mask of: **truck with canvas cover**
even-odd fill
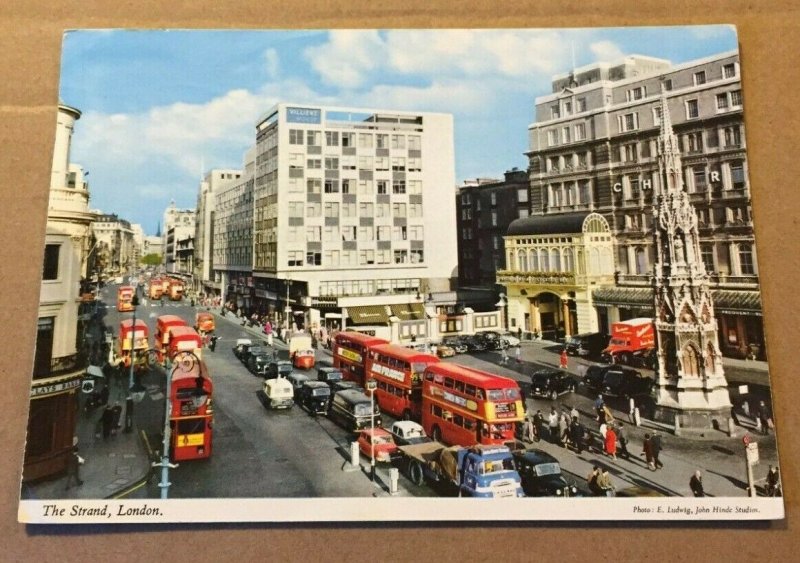
[[[521,479],[515,468],[511,452],[508,447],[496,445],[478,445],[469,447],[447,446],[438,442],[427,442],[399,447],[400,454],[399,463],[404,474],[416,485],[422,485],[425,481],[450,485],[456,489],[459,496],[467,496],[497,498],[524,496],[521,485]]]
[[[630,364],[635,355],[655,346],[653,318],[636,318],[625,321],[616,322],[611,324],[611,339],[601,356],[601,360],[607,363],[613,363]]]

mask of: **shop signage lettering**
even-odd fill
[[[31,390],[30,397],[33,398],[69,391],[78,388],[80,385],[80,379],[72,379],[72,380],[50,385],[32,387]]]
[[[292,123],[300,123],[317,124],[321,123],[321,110],[317,109],[293,107],[287,107],[286,112],[286,121]]]
[[[399,370],[395,370],[383,365],[375,364],[372,369],[373,373],[387,377],[402,382],[405,378],[405,374]]]

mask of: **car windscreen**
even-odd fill
[[[516,470],[512,459],[511,457],[500,460],[487,460],[478,465],[478,472],[481,474],[485,474],[511,470]]]
[[[573,337],[571,337],[566,340],[567,345],[568,344],[574,345],[576,346],[580,345],[581,341],[580,339]]]
[[[560,466],[556,461],[551,463],[544,463],[534,466],[534,473],[539,477],[549,475],[556,475],[561,473]]]
[[[316,397],[326,397],[330,395],[330,388],[320,387],[318,388],[314,388],[312,392],[312,395]]]

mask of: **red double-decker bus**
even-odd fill
[[[352,381],[363,387],[365,378],[368,347],[389,343],[386,340],[354,331],[344,331],[336,334],[333,339],[333,360],[334,366],[342,371],[344,379]]]
[[[212,405],[213,385],[205,363],[191,354],[181,353],[176,358],[170,381],[170,435],[171,461],[177,461],[208,458],[212,453],[212,431],[213,409]]]
[[[514,438],[515,424],[524,420],[524,400],[517,382],[512,379],[451,363],[439,362],[428,366],[425,371],[423,385],[421,423],[427,433],[436,440],[452,445],[470,446],[476,444],[501,444]]]
[[[366,379],[375,379],[376,383],[375,397],[381,409],[397,418],[420,420],[421,411],[423,374],[428,365],[439,362],[436,356],[393,344],[369,345],[366,366]]]

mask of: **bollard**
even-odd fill
[[[350,453],[351,457],[350,461],[352,466],[355,467],[359,466],[360,453],[359,450],[358,442],[351,442],[350,447]]]
[[[674,427],[674,435],[676,436],[680,436],[682,435],[681,431],[680,420],[678,416],[676,414],[674,421],[675,422]]]
[[[399,470],[396,468],[390,468],[389,472],[390,482],[390,491],[389,491],[391,495],[397,494],[398,490]]]
[[[633,411],[634,424],[638,427],[641,426],[641,421],[640,412],[638,407],[635,407]]]

